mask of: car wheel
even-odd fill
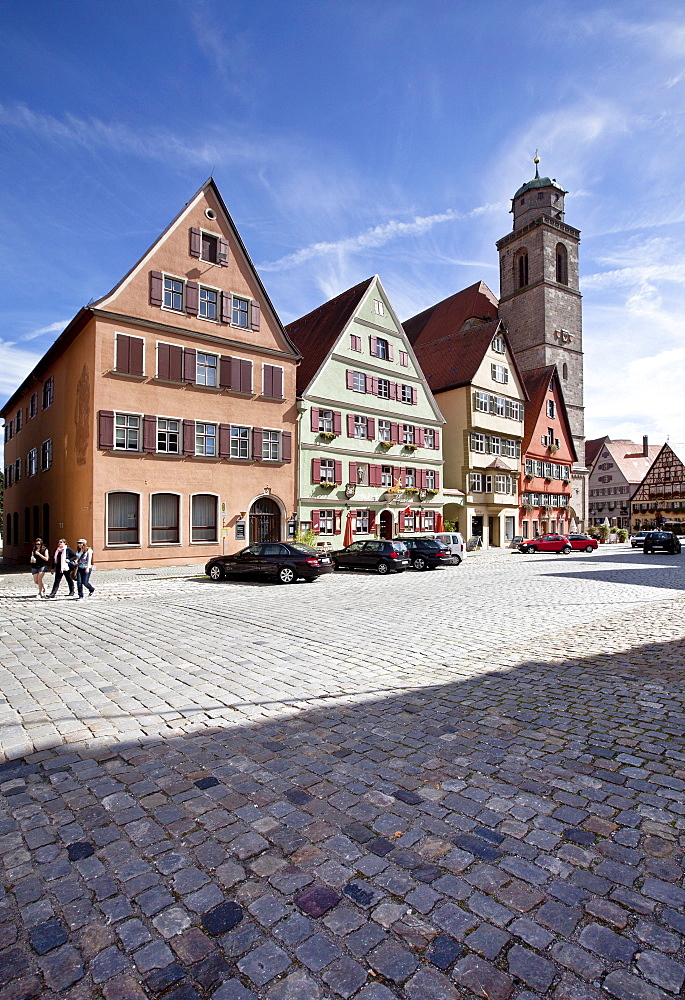
[[[527,553],[535,553],[539,550],[536,546],[532,545],[527,548]]]
[[[225,573],[223,567],[219,564],[215,564],[210,567],[209,574],[210,578],[214,581],[220,581],[225,577]]]
[[[427,564],[425,559],[421,556],[417,556],[413,562],[413,568],[419,571],[423,571],[427,569]]]
[[[378,563],[376,568],[379,575],[387,575],[389,571],[389,565],[385,562],[382,561]]]
[[[461,564],[462,560],[461,556],[460,556],[456,554],[455,553],[454,558],[456,560],[454,564],[455,566],[459,566]]]
[[[594,546],[590,545],[588,545],[585,547],[585,551],[586,553],[590,553],[594,551]]]
[[[283,566],[278,571],[278,579],[281,584],[290,584],[296,582],[296,575],[294,570],[288,566]]]
[[[341,566],[339,562],[333,558],[332,562],[334,571],[338,571],[341,570]]]
[[[568,545],[564,546],[562,550],[561,550],[564,555],[568,554],[572,551],[572,547]]]

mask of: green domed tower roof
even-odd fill
[[[534,159],[535,165],[535,177],[521,186],[516,192],[512,200],[511,210],[514,216],[514,230],[538,217],[545,215],[563,222],[564,212],[564,197],[567,192],[554,178],[540,177],[538,168],[539,160],[537,154]]]

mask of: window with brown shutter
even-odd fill
[[[201,240],[201,259],[214,264],[218,263],[219,243],[219,237],[202,231]]]
[[[156,416],[152,415],[145,415],[143,418],[143,451],[151,453],[156,451],[156,442],[157,420]]]
[[[260,331],[260,304],[252,300],[250,313],[251,323],[251,329],[254,331]]]
[[[192,257],[199,258],[201,251],[201,234],[199,228],[190,228],[189,234],[190,236],[190,245],[189,252]]]
[[[183,420],[183,455],[195,455],[195,421],[191,420]]]
[[[292,460],[292,434],[288,431],[283,431],[281,435],[281,460],[285,463],[290,463]]]
[[[114,446],[114,411],[100,411],[98,415],[98,447],[102,450],[113,450]]]
[[[263,443],[263,432],[262,428],[253,427],[252,431],[253,445],[252,450],[253,458],[257,461],[262,461]]]
[[[240,362],[240,392],[251,394],[252,392],[252,362],[247,360],[241,359]]]
[[[268,364],[263,364],[263,395],[273,398],[282,398],[282,389],[283,377],[282,368]]]
[[[144,344],[144,339],[123,334],[116,334],[115,363],[115,370],[119,373],[143,376]]]
[[[186,348],[183,352],[183,381],[187,383],[195,383],[196,379],[197,353],[195,349],[190,349]]]
[[[162,306],[163,298],[163,276],[161,272],[157,271],[150,271],[150,304],[156,306]]]
[[[198,315],[199,295],[199,286],[197,282],[193,281],[188,281],[186,285],[186,312],[190,315]]]

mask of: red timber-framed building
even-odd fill
[[[550,532],[566,533],[574,528],[578,515],[571,505],[571,469],[577,458],[562,389],[556,364],[521,372],[529,399],[525,412],[524,436],[522,446],[523,456],[520,487],[520,534],[526,539]]]

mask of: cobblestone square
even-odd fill
[[[191,1000],[295,1000],[300,998],[552,1000],[660,1000],[681,996],[685,980],[683,855],[685,816],[684,608],[685,561],[608,545],[592,555],[524,557],[512,552],[473,555],[459,568],[391,577],[345,573],[287,587],[246,582],[214,584],[187,571],[101,573],[92,600],[40,602],[23,575],[0,578],[0,848],[0,1000]]]

